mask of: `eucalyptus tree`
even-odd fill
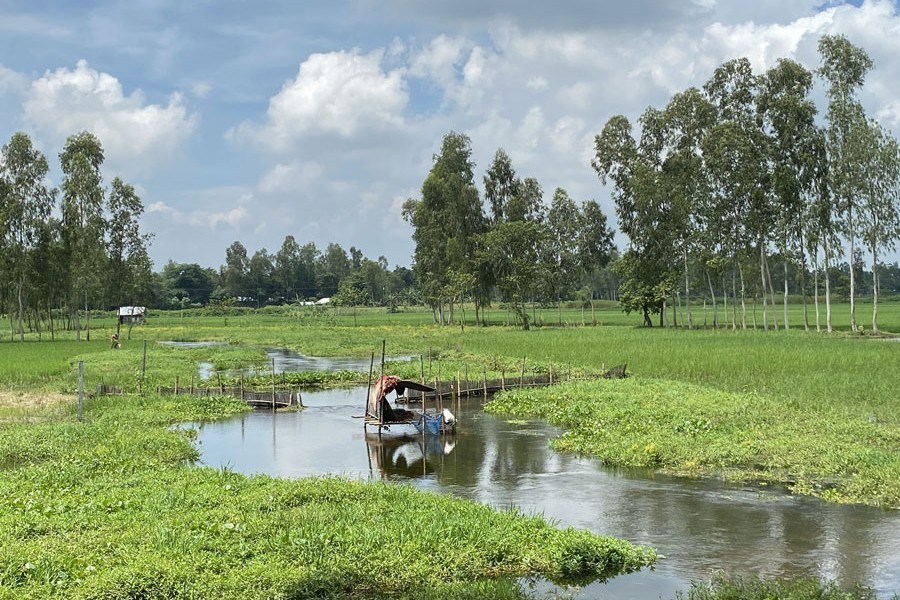
[[[105,259],[104,236],[106,225],[103,214],[104,202],[101,168],[105,156],[99,139],[93,134],[85,131],[73,135],[68,138],[59,156],[62,173],[62,235],[67,256],[70,287],[70,313],[74,313],[76,334],[76,340],[81,341],[81,327],[78,306],[82,301],[88,319],[87,336],[90,340],[90,304],[97,296],[101,287],[100,272]]]
[[[641,134],[639,143],[632,137],[630,124],[624,116],[616,116],[610,119],[595,140],[595,154],[592,165],[603,183],[610,181],[614,184],[613,197],[621,230],[629,239],[629,251],[622,258],[617,272],[621,278],[620,299],[626,311],[633,310],[632,305],[639,306],[649,323],[649,314],[660,313],[660,324],[665,324],[665,300],[677,293],[677,274],[680,270],[681,258],[678,240],[685,235],[681,220],[673,217],[677,209],[673,205],[673,195],[665,164],[667,152],[666,117],[665,112],[649,107],[640,118]],[[638,262],[643,263],[640,268],[633,268]],[[673,315],[677,307],[673,302]]]
[[[293,235],[286,235],[281,246],[272,258],[274,283],[276,295],[286,300],[292,300],[298,298],[300,270],[300,247]]]
[[[690,272],[691,254],[698,250],[697,245],[701,223],[699,216],[700,207],[706,203],[709,192],[703,163],[702,140],[713,124],[716,110],[697,88],[692,87],[687,90],[674,95],[663,112],[663,136],[669,149],[663,163],[663,175],[668,193],[668,210],[670,226],[673,230],[674,246],[681,254],[686,302],[688,328],[694,327],[691,309]]]
[[[116,306],[146,301],[152,272],[152,268],[147,251],[151,236],[140,232],[139,217],[145,212],[142,202],[132,186],[117,177],[112,181],[108,199],[107,238],[107,251],[108,259],[106,271],[107,303]]]
[[[239,241],[234,241],[226,250],[226,263],[221,269],[220,277],[222,286],[228,296],[233,297],[239,301],[243,301],[249,294],[249,258],[245,246]]]
[[[823,273],[825,292],[826,318],[826,331],[832,332],[830,270],[831,262],[840,246],[840,242],[833,209],[829,184],[828,167],[825,131],[817,126],[814,131],[810,149],[812,156],[809,163],[813,168],[809,175],[812,180],[813,192],[806,205],[803,218],[806,250],[813,262],[816,321],[816,330],[821,331],[819,303],[819,271]],[[818,258],[821,251],[823,269]]]
[[[609,119],[595,139],[595,155],[591,163],[603,184],[613,183],[612,195],[621,230],[629,238],[629,248],[613,267],[620,278],[620,301],[625,311],[640,310],[644,315],[646,326],[652,325],[649,314],[660,313],[662,319],[662,305],[665,295],[661,299],[658,294],[660,278],[658,269],[641,267],[658,264],[653,240],[657,233],[653,217],[658,224],[663,216],[644,208],[650,204],[646,197],[658,192],[657,179],[658,172],[657,161],[651,157],[649,165],[644,152],[647,145],[640,147],[632,134],[632,128],[628,119],[620,114]]]
[[[299,248],[298,256],[297,273],[297,280],[296,284],[300,293],[306,298],[313,298],[317,296],[318,290],[318,275],[317,270],[321,255],[314,242],[308,242]]]
[[[795,263],[803,278],[807,269],[804,238],[806,224],[805,208],[815,194],[817,162],[822,158],[816,152],[816,106],[809,97],[813,82],[812,73],[795,61],[782,59],[761,78],[758,99],[758,111],[769,136],[773,175],[772,185],[776,203],[775,219],[778,235],[776,243],[783,257],[783,324],[785,329],[789,329],[788,304],[788,257],[794,255],[800,256]],[[804,327],[808,330],[805,281],[800,280],[804,309]]]
[[[561,306],[563,295],[574,288],[580,278],[581,272],[579,261],[579,240],[582,227],[582,215],[574,202],[564,188],[556,188],[547,215],[547,243],[543,247],[541,253],[546,275],[545,280],[549,291],[555,296],[558,310],[558,323],[562,325]]]
[[[266,249],[264,248],[258,250],[253,254],[248,262],[247,277],[257,308],[265,304],[269,304],[275,292],[273,274],[274,270],[272,258]]]
[[[476,237],[487,230],[487,222],[477,188],[474,183],[474,164],[471,159],[471,142],[467,135],[452,132],[444,136],[440,153],[435,157],[433,166],[423,182],[420,200],[407,203],[404,212],[414,228],[413,238],[415,242],[414,268],[424,296],[434,310],[436,320],[443,324],[452,322],[453,302],[449,301],[450,317],[443,312],[449,300],[444,294],[451,272],[476,274],[475,247]]]
[[[513,197],[517,195],[522,182],[517,176],[510,157],[503,148],[499,148],[496,152],[491,165],[486,172],[483,178],[485,193],[485,199],[489,206],[491,223],[500,223],[507,219],[507,212]]]
[[[580,215],[580,229],[578,233],[578,261],[583,273],[591,279],[590,297],[592,324],[596,324],[594,301],[594,274],[609,264],[615,251],[615,247],[613,242],[614,230],[608,227],[606,217],[597,201],[589,200],[583,203]]]
[[[896,139],[879,124],[873,121],[869,125],[864,142],[871,151],[869,158],[863,166],[863,186],[859,213],[860,233],[872,256],[872,275],[873,305],[872,330],[878,332],[879,259],[884,252],[894,250],[900,231],[900,148]]]
[[[858,221],[859,199],[864,183],[860,167],[866,160],[866,154],[872,151],[862,143],[866,136],[864,132],[868,126],[863,108],[855,93],[864,85],[866,75],[874,66],[873,61],[864,50],[855,46],[844,36],[827,35],[820,38],[818,46],[821,62],[818,72],[827,82],[828,109],[826,115],[827,125],[827,145],[829,166],[830,184],[843,235],[847,238],[850,269],[850,325],[853,332],[858,330],[855,309],[855,264]]]
[[[339,291],[340,282],[351,273],[351,263],[347,253],[339,243],[329,243],[324,252],[316,259],[315,266],[317,292],[324,297],[332,296]]]
[[[755,99],[757,91],[757,79],[747,58],[740,58],[725,63],[716,69],[712,77],[704,86],[704,91],[717,110],[716,123],[703,139],[702,148],[711,187],[710,203],[703,218],[718,226],[722,252],[732,261],[732,292],[736,303],[737,293],[734,275],[736,273],[740,282],[741,328],[746,328],[746,283],[741,258],[747,252],[751,241],[756,242],[761,260],[762,293],[765,294],[765,281],[767,237],[772,228],[772,209],[769,202],[768,185],[769,174],[766,140],[756,121]],[[732,328],[736,328],[735,307],[733,302],[732,315]]]
[[[14,295],[17,308],[16,327],[20,340],[24,342],[24,329],[23,322],[26,306],[26,289],[29,271],[29,259],[38,244],[43,225],[49,217],[55,202],[55,191],[47,186],[48,161],[40,151],[34,148],[30,139],[25,133],[17,132],[0,151],[0,249],[3,253],[10,281],[14,282]],[[37,296],[33,293],[33,300],[37,302]]]

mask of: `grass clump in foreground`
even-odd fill
[[[237,474],[229,470],[188,466],[198,453],[190,441],[192,431],[170,428],[173,423],[227,415],[247,409],[240,401],[226,398],[96,397],[87,402],[83,424],[69,417],[43,423],[0,423],[0,598],[77,598],[220,597],[227,598],[460,597],[513,598],[521,596],[513,577],[542,576],[563,583],[582,583],[630,572],[654,563],[654,551],[583,531],[556,528],[539,517],[495,510],[475,502],[416,491],[410,487],[327,478],[288,480]]]
[[[701,476],[723,476],[730,480],[783,484],[795,491],[817,495],[836,501],[869,503],[886,507],[900,507],[900,431],[897,427],[834,410],[777,401],[752,392],[736,393],[691,384],[633,377],[628,379],[574,382],[544,389],[523,389],[504,392],[487,405],[488,412],[540,417],[568,430],[552,442],[556,450],[592,454],[609,465],[645,468],[682,475]]]

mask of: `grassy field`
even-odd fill
[[[409,487],[326,478],[290,481],[189,466],[197,456],[190,429],[171,428],[173,424],[222,418],[248,409],[240,400],[221,398],[162,397],[153,393],[86,397],[83,422],[76,421],[72,397],[50,406],[25,405],[28,400],[74,389],[73,366],[81,360],[87,373],[100,373],[132,388],[142,382],[146,389],[174,374],[196,372],[196,360],[259,361],[260,350],[227,346],[202,349],[180,349],[148,343],[147,371],[141,377],[136,365],[143,361],[143,342],[112,351],[105,342],[0,343],[3,387],[11,390],[0,424],[0,598],[332,598],[361,597],[424,598],[521,598],[514,577],[539,576],[569,584],[600,580],[646,567],[655,561],[654,551],[583,531],[556,528],[539,517],[492,509],[474,502],[415,491]],[[20,372],[13,365],[26,354],[31,364]]]
[[[6,508],[0,520],[0,556],[0,595],[39,597],[59,585],[92,598],[144,593],[226,595],[241,581],[253,581],[256,596],[312,597],[326,588],[335,596],[353,591],[362,595],[396,591],[386,579],[365,574],[336,554],[358,561],[384,534],[386,523],[373,523],[360,540],[338,526],[341,553],[334,551],[335,538],[292,537],[292,530],[313,531],[294,510],[276,508],[266,499],[299,496],[316,505],[318,523],[341,523],[354,517],[348,512],[378,502],[423,503],[417,495],[397,500],[391,490],[338,482],[284,482],[179,466],[193,451],[185,436],[166,428],[170,423],[222,416],[237,408],[230,404],[176,403],[151,394],[157,386],[195,377],[198,361],[222,370],[266,363],[263,347],[287,347],[309,355],[370,357],[387,340],[387,354],[421,356],[423,360],[389,365],[391,372],[415,377],[423,366],[429,375],[453,378],[463,371],[517,374],[525,356],[528,372],[593,373],[627,362],[630,379],[577,382],[545,389],[504,393],[488,406],[494,412],[546,418],[567,430],[554,444],[559,450],[594,454],[610,465],[635,466],[693,477],[717,477],[777,485],[836,501],[900,507],[900,408],[895,399],[895,382],[900,381],[900,341],[865,334],[803,332],[798,307],[792,306],[792,331],[643,329],[637,319],[605,306],[596,313],[603,326],[580,326],[580,309],[564,311],[565,327],[554,326],[556,309],[547,309],[530,332],[504,326],[436,326],[427,311],[390,314],[380,310],[340,311],[270,310],[224,316],[191,311],[154,315],[115,351],[109,348],[112,318],[93,319],[92,341],[76,343],[63,331],[58,342],[0,342],[0,463],[8,467],[0,480]],[[465,504],[459,527],[475,526],[484,534],[445,550],[444,556],[473,551],[479,557],[474,572],[438,560],[381,566],[395,570],[410,598],[426,592],[413,586],[413,571],[458,597],[515,597],[507,581],[480,577],[538,571],[553,577],[576,575],[561,565],[576,561],[591,578],[606,576],[595,568],[601,554],[611,551],[613,570],[631,570],[652,560],[651,554],[596,537],[573,532],[553,542],[547,556],[516,537],[499,542],[508,551],[501,560],[489,554],[505,527],[515,531],[521,515],[499,516]],[[122,411],[121,400],[89,399],[86,425],[71,422],[76,362],[84,361],[86,390],[100,383],[122,386],[141,410]],[[305,571],[283,563],[276,555],[301,548],[331,556],[346,572],[312,560]],[[332,513],[308,497],[321,488],[360,500]],[[900,305],[886,302],[879,311],[882,330],[900,331]],[[725,597],[744,584],[723,581],[696,591],[699,597]],[[409,534],[392,552],[426,554],[423,542]],[[179,349],[158,341],[224,341],[224,345]],[[114,515],[115,527],[92,530],[104,514]],[[198,558],[197,566],[176,565],[169,556]],[[796,596],[870,598],[863,590],[850,596],[824,595],[819,592]],[[837,305],[834,323],[847,318],[846,305]],[[90,560],[82,560],[78,544],[87,539]],[[577,560],[567,553],[573,543],[584,551]],[[236,535],[240,550],[222,549]],[[126,549],[109,554],[119,537]],[[279,541],[260,547],[258,537]],[[155,540],[146,551],[138,539]],[[232,568],[236,576],[213,575]],[[442,503],[426,510],[446,511]]]

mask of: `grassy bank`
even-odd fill
[[[535,575],[570,583],[602,579],[651,565],[654,553],[621,541],[571,529],[556,529],[538,517],[497,511],[473,502],[419,492],[407,487],[326,478],[289,481],[186,465],[196,454],[189,431],[169,428],[172,423],[217,418],[247,409],[240,401],[211,398],[165,398],[149,395],[89,399],[84,423],[73,420],[70,403],[65,416],[38,423],[0,423],[0,598],[188,598],[459,597],[516,598],[520,594],[511,577]]]

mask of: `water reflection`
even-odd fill
[[[844,583],[860,581],[887,597],[900,590],[900,513],[860,507],[841,506],[764,489],[726,485],[713,481],[680,480],[641,472],[623,472],[606,469],[592,459],[553,453],[547,442],[558,430],[540,421],[511,421],[484,414],[479,400],[465,400],[451,408],[460,420],[454,437],[406,435],[398,428],[382,435],[365,431],[361,418],[367,390],[360,388],[304,394],[305,411],[295,412],[256,411],[230,421],[200,425],[199,434],[203,462],[213,466],[228,465],[237,471],[291,477],[331,474],[406,482],[419,488],[458,495],[503,508],[514,506],[557,522],[653,546],[666,556],[655,572],[638,573],[586,588],[574,597],[673,598],[676,590],[686,590],[691,579],[707,578],[718,569],[737,574],[829,577]]]
[[[456,443],[454,435],[380,435],[370,432],[365,434],[365,441],[369,456],[370,466],[373,474],[377,474],[383,480],[409,479],[427,476],[434,473],[443,463],[444,458],[454,451]]]

